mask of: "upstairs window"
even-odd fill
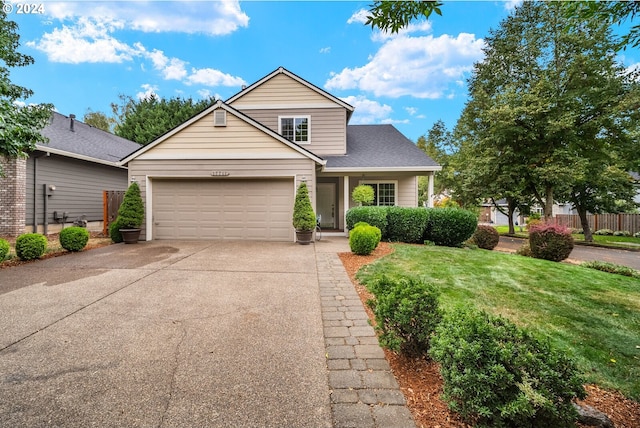
[[[310,135],[309,128],[310,116],[280,117],[279,119],[280,134],[290,141],[300,144],[305,144],[310,142]]]
[[[396,197],[397,191],[397,181],[360,181],[360,184],[370,185],[374,190],[374,197],[373,206],[393,206],[397,205]]]

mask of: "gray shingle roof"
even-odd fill
[[[402,134],[392,125],[348,125],[347,130],[347,154],[340,156],[325,156],[327,169],[334,168],[392,168],[415,167],[419,169],[431,168],[438,169],[439,165]]]
[[[115,163],[127,155],[140,148],[139,144],[93,127],[74,119],[74,131],[70,131],[70,118],[54,111],[50,124],[40,132],[49,139],[49,143],[37,145],[38,150],[47,151],[47,149],[53,149],[84,157],[91,158],[104,162]]]

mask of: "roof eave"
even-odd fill
[[[41,145],[36,145],[36,150],[43,152],[67,157],[99,164],[115,167],[126,169],[126,167],[122,165],[122,163],[118,161],[109,161],[75,153],[53,148]]]
[[[433,172],[442,170],[442,166],[425,166],[421,167],[417,166],[409,166],[405,167],[324,167],[323,172],[357,173],[368,172]]]

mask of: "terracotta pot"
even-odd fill
[[[313,239],[313,231],[306,231],[296,230],[296,242],[302,245],[307,245],[311,243]]]
[[[133,244],[138,242],[141,231],[141,229],[139,228],[130,228],[128,229],[119,229],[120,232],[123,238],[123,242],[126,244]]]

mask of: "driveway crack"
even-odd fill
[[[179,365],[179,357],[181,348],[187,335],[187,330],[182,321],[178,320],[173,320],[172,323],[180,326],[181,334],[180,339],[175,347],[174,354],[173,364],[171,369],[168,395],[159,422],[158,428],[163,428],[167,414],[174,395],[176,384],[176,377]]]

